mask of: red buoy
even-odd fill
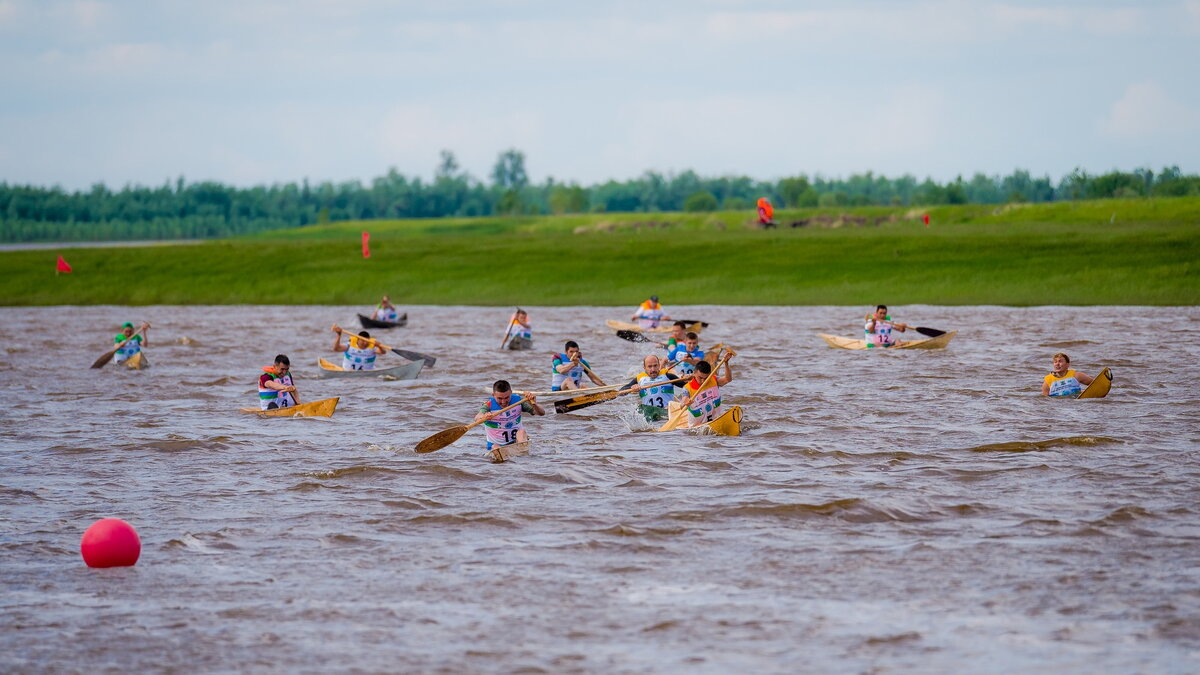
[[[103,568],[135,565],[140,555],[141,545],[138,535],[134,528],[125,521],[115,518],[105,518],[95,522],[83,534],[80,546],[81,554],[87,566],[94,568]]]

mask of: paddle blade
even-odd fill
[[[434,357],[419,353],[402,349],[392,348],[391,351],[399,356],[411,361],[423,360],[425,363],[425,367],[433,367],[437,359]]]
[[[696,320],[680,319],[682,321],[687,324],[691,325],[695,324],[699,324],[701,327],[706,328],[710,325],[708,322],[704,322]]]
[[[652,342],[652,341],[639,332],[631,330],[617,330],[616,335],[622,339],[633,342]]]
[[[433,452],[441,449],[451,444],[463,436],[469,428],[465,425],[459,425],[439,432],[423,440],[415,448],[415,452],[423,454]]]
[[[118,349],[113,349],[100,357],[92,364],[91,368],[101,368],[109,362],[114,356],[117,350]]]
[[[617,398],[620,392],[614,391],[607,391],[575,397],[576,398],[566,399],[555,402],[555,412],[560,414],[567,413]]]
[[[937,337],[945,334],[946,331],[932,328],[924,327],[915,327],[915,330],[919,333],[925,335],[929,337]]]

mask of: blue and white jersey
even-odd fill
[[[377,354],[375,348],[365,349],[361,349],[350,346],[349,345],[343,355],[342,366],[343,370],[373,370]]]

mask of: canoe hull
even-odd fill
[[[305,403],[295,406],[270,410],[262,410],[258,408],[241,408],[241,412],[273,417],[332,417],[340,397],[326,399]]]
[[[513,457],[525,455],[529,455],[532,445],[532,440],[520,442],[502,446],[495,446],[484,455],[494,463],[501,463]]]
[[[670,333],[673,329],[673,322],[668,322],[656,328],[643,328],[638,324],[610,319],[606,321],[606,325],[615,330],[627,330],[646,333]],[[687,326],[686,330],[692,332],[700,333],[702,329],[702,322],[696,322]]]
[[[380,377],[393,380],[409,380],[416,379],[426,363],[420,360],[403,365],[390,368],[367,370],[345,370],[324,359],[319,359],[318,379],[339,378],[351,378]]]
[[[664,425],[656,431],[667,431],[689,429],[706,429],[713,434],[729,436],[739,436],[741,432],[742,410],[740,406],[733,405],[728,408],[722,415],[708,423],[694,427],[687,426],[687,415],[686,408],[682,406],[671,408],[672,415]]]
[[[507,345],[507,349],[517,351],[529,350],[533,348],[533,344],[532,339],[521,336],[514,336],[509,341]]]
[[[138,351],[121,364],[130,369],[135,370],[139,370],[150,366],[148,359],[146,359],[142,351]]]
[[[386,329],[406,326],[407,320],[407,312],[398,317],[398,320],[394,322],[377,320],[362,314],[357,315],[363,328],[367,329],[371,328],[380,329]]]
[[[940,349],[945,348],[958,331],[951,331],[939,336],[926,339],[903,341],[894,347],[882,348],[868,348],[865,341],[820,333],[819,335],[830,347],[844,349],[870,351],[890,351],[908,349]]]
[[[1081,393],[1077,397],[1078,399],[1101,398],[1105,397],[1109,392],[1113,378],[1110,369],[1105,367]]]

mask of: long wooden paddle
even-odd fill
[[[917,332],[928,337],[937,337],[945,334],[947,331],[934,328],[913,326],[912,328]],[[865,319],[869,321],[873,318],[872,315],[866,315]]]
[[[452,427],[439,432],[423,440],[415,446],[415,452],[423,454],[433,452],[449,445],[465,435],[468,430],[491,419],[491,417],[476,421],[469,424]],[[527,398],[513,403],[494,412],[492,417],[500,413],[511,409],[524,403]]]
[[[500,349],[503,350],[510,338],[512,334],[512,326],[516,319],[516,313],[510,318],[506,329],[505,335],[502,341]],[[521,308],[517,308],[518,313]]]
[[[342,328],[342,332],[347,334],[348,338],[365,341],[370,345],[377,345],[391,351],[396,354],[410,361],[424,360],[426,367],[432,367],[436,362],[437,358],[416,352],[391,347],[373,338],[367,338],[356,335]]]
[[[555,402],[555,414],[567,413],[614,399],[620,396],[633,392],[632,386],[637,383],[636,378],[623,386],[620,390],[595,393]],[[673,384],[690,380],[689,376],[655,383],[651,386],[657,386],[669,383]]]
[[[141,327],[125,340],[118,344],[111,350],[100,357],[92,364],[91,368],[97,369],[102,367],[110,361],[118,350],[119,350],[135,337],[141,334],[145,329],[149,327],[148,323],[143,322]]]

